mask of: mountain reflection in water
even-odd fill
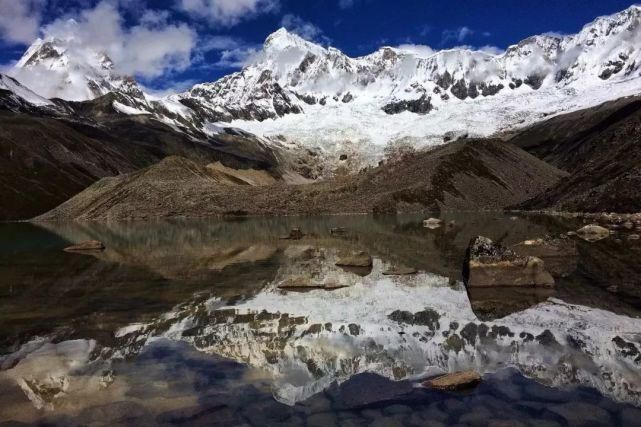
[[[103,224],[0,225],[0,389],[0,420],[67,422],[99,422],[118,413],[126,420],[150,423],[188,422],[208,407],[220,424],[263,424],[268,418],[252,420],[248,410],[260,400],[276,418],[306,421],[319,414],[335,418],[340,411],[357,414],[383,401],[421,406],[445,401],[444,394],[415,388],[418,379],[443,372],[473,369],[484,374],[485,382],[475,393],[479,399],[518,389],[511,397],[516,402],[537,400],[521,394],[538,389],[538,400],[588,402],[612,421],[641,403],[641,333],[639,243],[613,238],[593,243],[579,241],[576,269],[549,291],[517,290],[466,292],[460,277],[466,245],[477,233],[508,244],[576,229],[577,225],[542,216],[512,218],[499,214],[443,214],[443,227],[426,230],[418,217],[375,218],[363,216],[263,219],[234,221]],[[360,275],[334,265],[342,252],[366,250],[374,259],[372,270]],[[89,239],[102,240],[108,249],[93,254],[71,254],[60,251],[69,243]],[[292,279],[336,285],[334,290],[286,291],[278,286]],[[516,418],[566,419],[562,411],[529,410]],[[405,276],[385,276],[382,271],[397,265],[414,267],[419,273]],[[444,404],[442,422],[460,421],[462,414]],[[297,225],[307,234],[302,240],[279,239]],[[346,233],[330,234],[335,227],[345,227]],[[380,388],[385,394],[368,396]]]

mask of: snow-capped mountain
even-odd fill
[[[38,107],[50,106],[54,104],[49,100],[37,94],[23,85],[15,79],[4,74],[0,74],[0,89],[11,93],[12,101],[18,104],[18,105],[26,102],[31,105]]]
[[[424,57],[411,49],[384,47],[365,57],[351,58],[334,48],[322,48],[282,28],[268,37],[261,52],[248,67],[213,83],[199,84],[179,97],[201,105],[223,121],[230,118],[262,120],[305,111],[307,106],[355,103],[374,104],[388,114],[406,111],[425,114],[438,107],[470,99],[485,98],[497,95],[511,96],[548,88],[586,87],[639,76],[641,48],[641,8],[635,6],[613,16],[598,19],[584,28],[579,34],[568,36],[545,35],[528,38],[499,55],[464,49],[443,50]]]
[[[12,74],[21,82],[43,96],[78,100],[89,99],[114,91],[122,94],[114,108],[124,114],[150,113],[177,128],[210,134],[223,125],[239,128],[290,147],[312,149],[323,158],[337,162],[347,157],[352,164],[361,165],[376,161],[386,143],[402,140],[419,146],[435,145],[460,134],[487,136],[525,126],[553,115],[588,107],[616,98],[639,93],[641,86],[641,7],[633,6],[619,13],[597,19],[573,35],[541,35],[528,38],[498,54],[461,48],[425,53],[425,49],[384,47],[367,56],[352,58],[334,48],[317,45],[281,28],[267,38],[262,49],[245,68],[211,83],[198,84],[186,92],[155,100],[145,96],[132,78],[119,75],[110,59],[102,53],[80,48],[70,40],[39,40],[30,47]],[[39,78],[45,71],[54,75],[53,81]]]
[[[135,98],[145,99],[143,93],[133,78],[119,74],[115,69],[113,61],[104,53],[78,45],[73,39],[60,39],[51,37],[46,39],[37,39],[29,48],[15,66],[11,74],[18,80],[42,96],[48,98],[59,98],[72,101],[83,101],[93,99],[111,92],[117,92]]]

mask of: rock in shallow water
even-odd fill
[[[293,227],[290,231],[289,235],[279,237],[281,238],[279,239],[286,240],[298,240],[303,239],[304,235],[299,227]]]
[[[583,227],[576,231],[578,235],[585,240],[590,241],[597,241],[609,237],[610,233],[608,229],[595,224],[591,224]]]
[[[64,250],[68,252],[75,252],[96,251],[101,251],[105,249],[105,245],[101,242],[96,240],[87,240],[89,241],[84,241],[74,245],[65,248]]]
[[[494,242],[490,239],[479,235],[471,241],[467,251],[464,269],[464,278],[467,287],[494,287],[525,286],[552,287],[555,283],[550,273],[546,270],[544,261],[539,258],[531,256],[525,257],[519,255],[514,251]]]

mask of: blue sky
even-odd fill
[[[398,46],[404,44],[428,45],[434,50],[464,45],[479,48],[490,46],[501,50],[531,35],[548,32],[573,33],[598,16],[614,13],[631,6],[631,1],[613,0],[473,0],[462,1],[378,0],[0,0],[0,63],[4,71],[20,57],[31,40],[38,36],[66,34],[70,29],[63,24],[72,18],[80,24],[73,29],[75,38],[94,47],[105,48],[123,71],[134,75],[148,87],[158,89],[186,87],[196,82],[214,80],[239,68],[263,42],[266,36],[282,26],[322,44],[335,46],[351,56],[367,54],[384,45]]]

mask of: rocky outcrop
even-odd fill
[[[418,114],[425,114],[429,113],[432,109],[431,98],[425,95],[420,98],[415,100],[409,100],[397,101],[389,103],[382,107],[383,111],[388,114],[396,114],[407,111]]]
[[[522,257],[515,252],[482,236],[478,236],[471,241],[467,252],[464,271],[465,284],[468,288],[487,287],[550,287],[554,285],[554,279],[545,268],[544,261],[536,257]]]

